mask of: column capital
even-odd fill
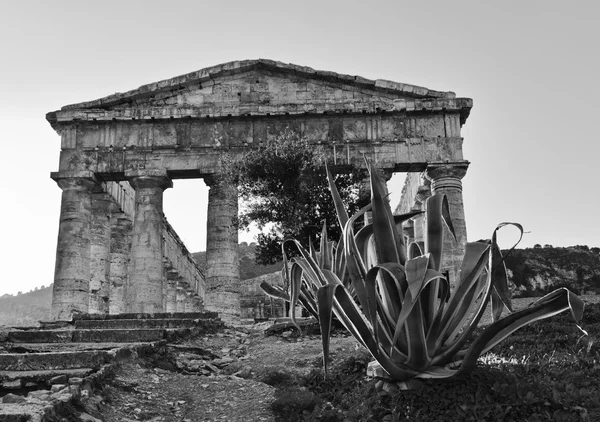
[[[470,163],[467,161],[462,161],[458,162],[433,162],[428,165],[425,174],[426,178],[433,182],[441,178],[450,177],[458,179],[462,179],[466,174],[467,169]]]
[[[88,191],[92,192],[98,185],[98,181],[92,171],[64,171],[62,172],[51,172],[51,177],[58,185],[63,190],[75,190]]]
[[[211,187],[217,185],[228,185],[226,184],[236,185],[231,179],[225,175],[217,173],[209,175],[203,177],[203,180],[207,187]]]
[[[424,184],[426,185],[420,185],[417,190],[417,192],[415,196],[415,198],[420,204],[424,204],[428,198],[432,195],[431,190],[431,188],[429,184]],[[421,206],[419,206],[419,209],[421,209]]]
[[[151,172],[147,173],[137,171],[135,172],[126,172],[126,177],[130,184],[134,189],[149,188],[161,188],[163,191],[173,186],[173,182],[164,172],[160,173]]]

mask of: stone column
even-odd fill
[[[127,311],[134,313],[154,313],[163,311],[162,301],[163,279],[163,191],[172,186],[171,180],[163,175],[140,175],[128,175],[131,186],[135,189],[135,212],[131,248],[130,275],[126,293]]]
[[[110,195],[100,190],[92,195],[92,201],[91,237],[90,258],[90,292],[88,313],[107,314],[109,309],[110,244],[111,242],[111,213],[115,211],[116,205]]]
[[[126,291],[128,283],[128,272],[131,246],[132,222],[130,218],[123,211],[113,214],[111,221],[112,228],[111,233],[110,256],[109,285],[109,314],[118,314],[127,312],[126,301]]]
[[[185,290],[186,288],[180,280],[176,284],[176,312],[181,313],[185,312]]]
[[[169,313],[177,312],[177,282],[179,278],[179,274],[176,270],[172,269],[167,269],[167,283],[166,306],[165,311]]]
[[[426,201],[431,195],[430,180],[424,179],[423,184],[419,186],[417,191],[416,198],[416,209],[425,212],[426,210]],[[413,218],[414,224],[414,229],[415,241],[423,246],[425,240],[426,232],[426,214],[424,213]]]
[[[210,187],[209,194],[207,218],[207,258],[205,310],[218,312],[223,320],[229,322],[240,319],[239,286],[238,230],[236,223],[238,212],[238,199],[237,188],[234,184],[225,182],[216,177],[205,178],[205,183]]]
[[[87,313],[89,304],[90,256],[90,232],[92,201],[92,190],[97,186],[92,172],[62,173],[56,172],[51,175],[62,190],[62,195],[53,290],[51,317],[54,320],[69,320],[74,312]]]
[[[448,199],[450,214],[456,235],[456,242],[451,236],[449,232],[445,229],[444,251],[445,251],[442,263],[442,271],[448,271],[450,280],[451,288],[455,287],[458,280],[460,269],[464,255],[467,240],[467,236],[462,193],[462,184],[461,180],[466,174],[469,162],[463,160],[462,162],[446,163],[430,163],[427,168],[426,172],[426,176],[431,182],[431,186],[433,194],[445,194]]]
[[[405,241],[405,245],[408,247],[411,243],[415,241],[415,230],[414,223],[412,220],[408,220],[408,221],[404,223],[403,232],[404,237]]]

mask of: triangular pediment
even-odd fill
[[[263,59],[232,62],[208,68],[166,80],[146,85],[124,93],[119,93],[96,100],[65,106],[59,111],[48,114],[47,118],[52,123],[80,118],[91,113],[101,120],[126,116],[143,118],[180,117],[207,117],[342,112],[368,112],[409,109],[445,108],[470,109],[470,99],[456,99],[454,92],[441,92],[418,86],[383,80],[372,80],[356,76],[346,75]]]

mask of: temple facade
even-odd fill
[[[206,309],[220,312],[224,319],[231,320],[240,316],[238,238],[235,222],[238,210],[237,188],[226,175],[226,163],[237,155],[275,139],[284,130],[294,130],[327,152],[330,164],[342,171],[350,165],[364,166],[364,156],[385,173],[410,172],[398,211],[423,209],[427,196],[438,192],[447,194],[457,238],[447,237],[449,252],[442,263],[452,282],[456,278],[467,240],[461,186],[469,163],[463,158],[461,128],[469,115],[473,100],[453,94],[401,83],[352,76],[260,59],[226,63],[89,102],[65,106],[47,115],[47,120],[62,138],[58,170],[50,175],[62,190],[62,195],[52,309],[53,319],[69,319],[73,313],[173,312]],[[177,178],[202,178],[209,187],[206,270],[199,268],[164,217],[162,209],[163,193]],[[417,217],[403,228],[406,239],[418,241],[423,239],[423,217]]]

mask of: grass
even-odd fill
[[[319,362],[315,362],[315,369],[307,376],[269,375],[278,389],[278,397],[272,408],[278,420],[335,422],[360,421],[600,421],[600,304],[590,304],[586,308],[581,326],[590,334],[584,337],[573,325],[570,315],[562,314],[533,324],[520,330],[480,358],[476,371],[461,380],[440,380],[424,381],[418,389],[400,392],[392,396],[380,394],[375,387],[375,380],[365,378],[365,368],[370,359],[366,352],[358,351],[342,359],[338,358],[331,363],[331,372],[328,380],[323,380]]]

